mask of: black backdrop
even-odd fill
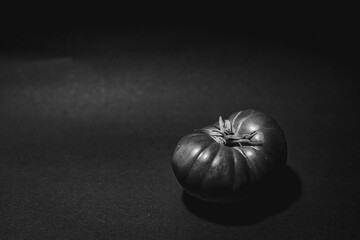
[[[358,49],[357,26],[351,13],[334,11],[327,14],[303,12],[295,15],[289,10],[287,15],[253,13],[243,17],[244,10],[238,13],[199,14],[195,11],[189,15],[170,12],[163,15],[153,12],[124,14],[124,8],[116,15],[90,13],[83,10],[74,14],[47,12],[43,15],[30,11],[17,11],[2,20],[0,67],[0,231],[1,239],[299,239],[359,239],[359,175],[358,80]],[[267,113],[277,120],[284,130],[288,141],[288,166],[258,199],[227,206],[217,206],[197,201],[182,192],[171,170],[170,161],[174,146],[182,135],[192,130],[214,122],[219,117],[245,108],[257,108]]]

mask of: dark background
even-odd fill
[[[313,11],[295,11],[297,6],[282,14],[271,11],[266,13],[228,6],[234,11],[223,10],[183,12],[176,7],[167,12],[148,10],[128,12],[127,8],[118,8],[113,11],[90,12],[83,8],[68,13],[55,6],[46,11],[16,10],[2,17],[0,52],[0,239],[306,239],[359,239],[359,156],[358,75],[359,53],[356,18],[350,7],[345,10],[320,8]],[[172,172],[170,163],[173,149],[180,137],[191,130],[213,123],[221,114],[224,118],[237,110],[255,108],[267,113],[279,122],[286,134],[288,143],[288,166],[259,198],[229,206],[216,206],[198,201],[183,193]]]

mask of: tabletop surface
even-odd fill
[[[357,74],[350,61],[284,45],[269,44],[238,38],[229,40],[209,37],[171,39],[166,35],[144,40],[136,35],[87,39],[70,37],[49,41],[39,38],[36,47],[0,56],[0,234],[3,239],[273,239],[359,239],[359,155],[358,99]],[[288,146],[287,168],[261,198],[228,206],[218,206],[201,202],[183,193],[171,169],[171,156],[177,141],[189,131],[214,123],[220,115],[225,117],[236,111],[250,108],[259,109],[276,119],[286,134]]]

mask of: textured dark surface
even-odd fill
[[[4,44],[0,62],[0,239],[258,239],[359,239],[359,163],[358,90],[354,53],[343,52],[341,47],[327,48],[333,42],[302,45],[257,41],[251,38],[205,34],[195,35],[168,31],[164,34],[146,36],[133,32],[126,35],[77,36],[73,34],[30,38],[22,44],[12,43],[10,50]],[[170,162],[174,146],[181,136],[192,130],[215,122],[219,115],[226,116],[233,112],[247,108],[257,108],[276,119],[286,134],[288,142],[288,168],[259,198],[233,206],[216,206],[198,201],[183,193],[172,172]]]

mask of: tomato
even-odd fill
[[[172,167],[177,180],[186,192],[193,196],[207,201],[224,203],[228,203],[248,198],[254,195],[261,185],[274,173],[286,164],[287,152],[287,145],[284,133],[276,121],[262,112],[252,109],[232,113],[228,118],[224,120],[220,117],[218,122],[200,129],[195,130],[187,134],[180,139],[175,148],[172,158]]]

